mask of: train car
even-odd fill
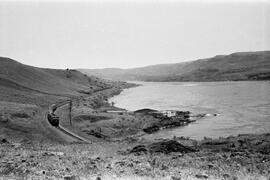
[[[47,118],[51,125],[54,126],[58,127],[59,125],[59,117],[57,116],[53,113],[49,113],[47,116]]]

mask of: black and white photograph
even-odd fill
[[[168,180],[270,180],[270,0],[0,0],[0,180]]]

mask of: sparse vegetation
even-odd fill
[[[30,118],[30,116],[28,114],[24,113],[12,113],[11,116],[13,118]]]
[[[0,77],[0,178],[14,179],[21,178],[52,179],[150,179],[168,179],[172,180],[187,179],[269,179],[270,173],[269,168],[270,164],[270,138],[269,134],[257,135],[244,135],[233,137],[214,139],[207,138],[201,141],[180,137],[163,140],[158,139],[150,140],[144,139],[142,128],[156,123],[160,120],[152,116],[129,113],[112,106],[107,101],[109,97],[120,93],[122,88],[130,87],[135,85],[121,82],[106,81],[95,77],[89,77],[75,70],[69,70],[71,76],[67,79],[65,70],[42,69],[26,66],[6,58],[1,58]],[[92,144],[68,143],[68,137],[59,134],[57,130],[46,123],[45,115],[48,110],[48,105],[72,98],[72,126],[69,120],[70,106],[62,106],[56,113],[61,119],[60,124],[75,133],[92,141]],[[202,72],[217,73],[216,68]],[[10,75],[6,74],[5,68],[10,68]],[[113,109],[117,112],[107,112]],[[22,78],[20,74],[25,74]]]
[[[139,149],[145,152],[139,153],[135,153],[129,150],[134,147],[134,143],[129,144],[128,142],[118,142],[96,143],[91,145],[83,144],[72,144],[66,145],[54,144],[53,146],[44,144],[36,144],[32,145],[7,143],[1,144],[1,152],[2,160],[0,166],[0,173],[3,177],[10,178],[16,176],[16,177],[55,178],[61,178],[73,176],[78,179],[81,178],[95,179],[99,177],[103,179],[191,179],[259,179],[263,180],[269,178],[270,171],[269,170],[270,161],[268,153],[261,153],[260,148],[269,143],[269,135],[247,135],[213,140],[222,142],[227,141],[221,145],[209,145],[205,146],[206,141],[202,141],[198,142],[198,151],[194,152],[190,151],[182,151],[182,148],[170,149],[172,147],[159,143],[149,144],[149,153],[148,148],[141,146]],[[185,147],[193,145],[193,140],[189,140],[180,138],[170,142],[177,142],[182,144],[186,144]],[[242,139],[246,139],[242,145],[233,147],[229,144],[239,143],[237,142]],[[253,149],[250,145],[254,143],[258,145],[258,149]],[[167,151],[173,150],[175,152],[163,153],[163,149]],[[159,149],[157,152],[150,149]],[[224,151],[225,146],[229,149]],[[138,144],[138,140],[134,142]]]
[[[81,69],[81,71],[90,75],[95,75],[100,77],[113,79],[118,80],[131,80],[164,82],[169,81],[228,81],[251,80],[270,80],[269,72],[270,74],[270,51],[260,51],[258,52],[243,52],[235,53],[228,55],[223,55],[217,56],[210,58],[197,60],[186,63],[155,65],[140,68],[128,69]]]
[[[75,117],[74,116],[73,121],[90,121],[88,122],[92,123],[102,120],[107,120],[111,118],[106,116],[89,115],[80,115]]]

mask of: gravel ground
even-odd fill
[[[135,147],[142,144],[138,140],[136,143],[120,142],[107,142],[88,144],[42,144],[20,143],[7,142],[2,139],[0,149],[0,177],[4,179],[32,178],[41,179],[143,179],[231,179],[270,179],[270,157],[269,153],[270,139],[270,134],[262,135],[249,135],[219,139],[208,139],[196,143],[196,146],[188,146],[197,150],[194,152],[181,152],[181,149],[176,149],[169,146],[159,146],[157,151],[150,152],[151,143],[142,143],[146,147],[146,151],[130,151]],[[194,140],[180,138],[176,138],[170,142],[177,142],[181,144],[194,144]]]

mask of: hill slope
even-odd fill
[[[73,104],[72,108],[82,110],[86,109],[89,110],[93,107],[103,103],[106,94],[111,95],[120,91],[121,87],[127,87],[129,84],[121,82],[106,81],[93,76],[88,76],[76,70],[71,70],[47,69],[34,67],[22,64],[9,58],[0,57],[0,142],[3,138],[9,141],[21,142],[25,140],[29,141],[46,142],[66,142],[69,138],[60,134],[57,129],[51,127],[47,121],[46,114],[50,105],[61,101],[75,97],[72,103]],[[62,118],[60,122],[63,122],[69,118]],[[86,107],[87,103],[92,105]]]
[[[0,57],[0,100],[5,101],[17,102],[34,104],[41,105],[49,104],[50,100],[55,101],[56,98],[62,98],[82,95],[83,94],[111,87],[114,84],[96,77],[90,77],[76,70],[72,70],[46,69],[34,67],[22,64],[14,60],[8,58]]]
[[[2,58],[1,56],[0,61],[0,78],[20,85],[46,93],[57,94],[62,94],[71,95],[76,94],[79,89],[85,90],[89,89],[88,85],[97,86],[104,83],[103,80],[92,77],[92,78],[88,77],[80,72],[76,70],[68,70],[48,69],[38,68],[22,64],[11,59],[7,58]]]
[[[193,61],[189,62],[172,64],[165,64],[149,66],[140,68],[126,69],[80,69],[80,71],[85,73],[89,75],[95,75],[100,77],[121,80],[131,80],[154,81],[211,81],[234,80],[259,80],[270,79],[270,51],[260,51],[258,52],[243,52],[235,53],[228,55],[221,55],[210,58]]]

